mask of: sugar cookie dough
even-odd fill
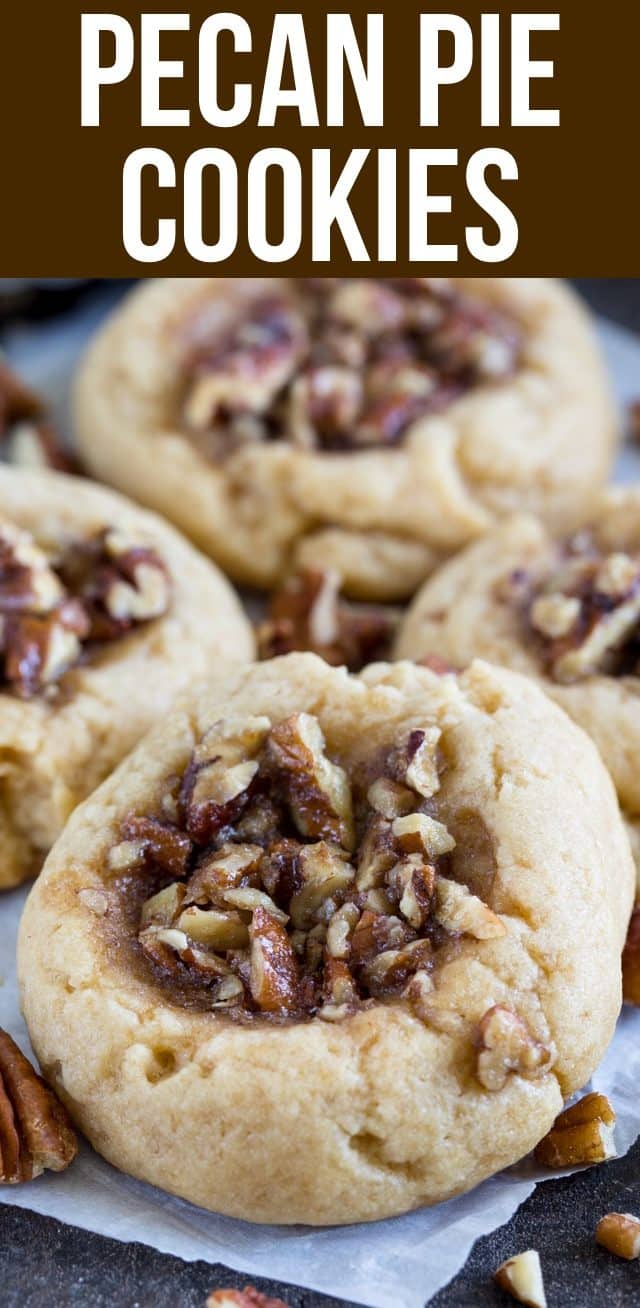
[[[170,708],[177,693],[210,676],[223,659],[249,660],[254,646],[249,625],[227,581],[171,527],[108,490],[52,472],[21,472],[0,466],[0,889],[14,885],[34,874],[74,808],[128,752],[150,726]]]
[[[601,361],[585,312],[566,286],[543,278],[446,279],[169,279],[147,282],[133,293],[96,337],[80,370],[74,403],[79,451],[94,475],[169,517],[239,582],[270,589],[296,566],[334,568],[354,598],[392,600],[409,596],[440,559],[483,532],[496,517],[522,508],[541,514],[556,529],[571,529],[587,517],[594,494],[607,478],[614,444],[615,420]]]
[[[262,1222],[342,1223],[376,1219],[449,1198],[525,1155],[547,1133],[565,1098],[588,1081],[612,1034],[620,1005],[620,956],[632,902],[634,871],[613,788],[591,741],[533,683],[478,661],[460,678],[405,664],[372,666],[358,678],[309,654],[293,654],[237,671],[167,718],[72,817],[29,897],[20,936],[19,971],[25,1017],[42,1069],[98,1152],[125,1171],[222,1214]]]

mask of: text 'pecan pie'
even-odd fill
[[[251,628],[225,579],[169,526],[107,490],[51,472],[29,472],[0,467],[0,889],[33,876],[72,811],[172,704],[176,694],[215,672],[217,661],[252,657]]]
[[[72,817],[29,898],[21,931],[19,966],[24,1010],[41,1067],[95,1147],[118,1167],[208,1208],[258,1222],[338,1223],[377,1218],[450,1197],[527,1153],[550,1128],[566,1097],[587,1081],[610,1038],[620,1006],[620,954],[631,906],[634,872],[612,785],[592,744],[540,690],[522,678],[478,662],[460,678],[407,664],[373,666],[357,678],[309,654],[293,654],[237,671],[173,712]]]
[[[76,429],[81,452],[92,472],[172,519],[237,580],[269,589],[296,566],[334,568],[354,598],[394,600],[411,594],[439,559],[482,532],[497,515],[525,508],[542,513],[555,527],[572,528],[582,521],[609,468],[615,425],[603,371],[585,314],[565,286],[545,279],[192,279],[157,280],[138,289],[98,335],[79,374],[76,398]]]

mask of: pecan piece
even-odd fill
[[[181,801],[186,817],[186,827],[190,835],[201,844],[205,844],[240,815],[252,796],[252,786],[259,772],[259,763],[255,756],[266,739],[270,724],[268,719],[263,717],[252,717],[245,719],[233,718],[216,723],[204,736],[194,750],[190,764],[185,773],[181,791]]]
[[[379,777],[370,786],[367,795],[368,803],[376,812],[389,821],[412,812],[416,804],[415,793],[407,787],[387,777]]]
[[[218,1290],[211,1293],[208,1297],[206,1303],[206,1308],[288,1308],[282,1300],[272,1298],[264,1295],[251,1286],[246,1286],[242,1291],[227,1289]]]
[[[325,1002],[337,1005],[350,1005],[358,1003],[359,999],[358,989],[355,981],[346,962],[333,957],[329,954],[325,955],[324,971],[324,990]]]
[[[601,1218],[596,1228],[595,1237],[597,1243],[616,1256],[629,1261],[640,1258],[640,1219],[632,1214],[612,1212]]]
[[[630,441],[636,444],[640,444],[640,400],[635,400],[628,406],[627,415],[627,421],[628,437]]]
[[[210,903],[224,904],[225,892],[257,880],[263,852],[260,846],[242,843],[229,843],[223,845],[216,851],[204,855],[189,880],[186,890],[187,902],[203,904]]]
[[[29,534],[4,521],[0,526],[0,609],[6,613],[47,614],[54,610],[64,597],[64,589],[57,575],[50,566],[47,556],[35,543]]]
[[[387,875],[387,884],[398,897],[400,912],[412,928],[419,930],[428,920],[432,910],[436,875],[435,866],[426,862],[421,854],[407,854],[393,866]]]
[[[251,994],[259,1009],[264,1012],[294,1012],[299,1006],[299,982],[298,967],[293,948],[285,928],[263,908],[259,907],[255,911],[249,928],[251,973],[250,978]]]
[[[500,1266],[494,1274],[495,1283],[513,1298],[528,1308],[547,1308],[547,1303],[539,1255],[536,1250],[528,1250],[509,1259]]]
[[[479,898],[471,893],[467,887],[441,876],[436,885],[436,905],[434,911],[435,918],[447,931],[469,935],[479,940],[497,938],[506,935],[506,927],[499,917]]]
[[[432,859],[440,858],[454,849],[456,842],[443,824],[423,813],[413,813],[395,819],[391,829],[402,850],[407,853],[421,853]]]
[[[47,417],[45,407],[39,396],[33,391],[0,359],[0,441],[5,447],[5,455],[10,465],[24,467],[52,468],[62,471],[73,472],[79,470],[76,459],[64,449],[57,431]]]
[[[536,1162],[547,1167],[556,1168],[597,1164],[616,1156],[614,1138],[615,1112],[606,1096],[598,1093],[590,1093],[558,1116],[549,1132],[537,1145],[534,1154]]]
[[[161,821],[155,818],[131,814],[122,825],[125,848],[121,860],[115,856],[119,846],[114,847],[110,861],[111,867],[126,866],[127,857],[151,863],[177,879],[185,875],[192,848],[192,843],[188,835],[175,826]]]
[[[146,926],[153,923],[165,926],[173,925],[181,911],[186,895],[186,889],[183,883],[178,882],[171,884],[147,900],[143,905],[141,915],[141,925]]]
[[[623,993],[625,1001],[636,1006],[640,1006],[640,907],[636,907],[631,917],[626,941],[622,957]]]
[[[379,953],[400,949],[408,942],[410,935],[408,928],[395,916],[377,913],[365,908],[353,932],[349,959],[351,966],[356,967],[367,962]]]
[[[296,650],[314,652],[333,666],[345,665],[352,671],[359,671],[366,663],[387,657],[398,618],[396,611],[389,608],[350,604],[340,599],[340,580],[338,574],[330,570],[306,568],[286,580],[281,589],[272,594],[267,619],[257,627],[260,658],[269,658]]]
[[[359,973],[359,977],[372,995],[380,998],[400,993],[409,979],[417,973],[429,968],[433,960],[431,943],[426,939],[418,939],[410,942],[399,950],[386,950],[377,955],[364,965]]]
[[[501,1004],[488,1009],[479,1023],[476,1074],[481,1086],[492,1092],[502,1090],[510,1074],[517,1074],[527,1079],[534,1079],[544,1076],[553,1064],[555,1051],[533,1037],[525,1023],[516,1013]]]
[[[381,885],[386,874],[396,862],[397,853],[392,836],[390,822],[376,815],[368,823],[359,847],[357,865],[357,888],[361,891],[366,891]]]
[[[424,798],[430,798],[439,790],[440,782],[438,764],[438,753],[441,731],[438,727],[432,726],[425,729],[415,729],[410,732],[404,747],[402,762],[404,769],[403,781]]]
[[[213,909],[204,910],[193,905],[182,911],[176,924],[178,930],[184,932],[188,939],[217,951],[222,951],[241,949],[248,944],[248,927],[236,911],[223,912]]]
[[[298,870],[302,885],[290,900],[290,914],[295,927],[299,929],[309,929],[319,914],[325,917],[332,915],[336,905],[336,897],[344,896],[354,883],[354,871],[344,850],[321,841],[316,844],[301,846],[298,858]]]
[[[353,850],[355,840],[353,823],[351,791],[347,774],[339,765],[331,762],[325,752],[325,741],[319,722],[308,713],[296,713],[272,728],[268,742],[268,751],[271,759],[284,783],[287,798],[296,825],[301,834],[315,840],[328,840],[348,850]]]
[[[29,698],[59,680],[65,671],[77,661],[81,651],[80,635],[86,635],[87,629],[82,609],[72,600],[67,600],[46,617],[31,615],[10,615],[3,620],[0,644],[4,653],[4,676],[16,694],[23,698]]]
[[[267,297],[252,306],[249,317],[238,320],[214,350],[204,347],[187,363],[194,378],[186,398],[184,414],[187,425],[194,431],[204,431],[224,421],[226,415],[266,413],[274,399],[292,376],[303,355],[306,344],[306,333],[301,319],[295,309],[285,301]]]
[[[45,1169],[60,1171],[69,1166],[77,1152],[77,1140],[65,1108],[37,1073],[8,1034],[0,1029],[0,1183],[13,1184],[30,1180],[42,1174]]]

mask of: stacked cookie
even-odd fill
[[[616,427],[603,369],[584,313],[565,287],[541,279],[235,280],[200,278],[149,283],[133,294],[92,344],[76,385],[76,444],[89,471],[180,527],[234,582],[275,591],[259,633],[263,662],[252,664],[249,628],[219,572],[163,522],[106,491],[44,473],[7,472],[6,514],[23,533],[7,537],[5,591],[48,630],[34,673],[4,604],[5,719],[33,712],[42,772],[24,775],[24,793],[60,796],[20,866],[33,867],[66,821],[24,911],[19,964],[25,1016],[42,1068],[94,1146],[117,1166],[208,1208],[252,1221],[330,1223],[371,1220],[451,1197],[528,1153],[550,1129],[565,1100],[587,1082],[610,1040],[621,1005],[621,958],[634,896],[635,870],[612,779],[586,729],[600,747],[630,819],[637,816],[632,703],[640,616],[640,532],[633,493],[603,497]],[[22,839],[24,810],[15,778],[6,811]],[[154,721],[155,727],[84,803],[76,807]],[[169,700],[206,674],[210,682],[166,712]],[[56,600],[40,611],[32,598],[50,587]]]

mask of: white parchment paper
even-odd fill
[[[243,1272],[283,1280],[377,1308],[419,1308],[464,1265],[475,1239],[505,1223],[543,1176],[528,1160],[490,1180],[470,1194],[440,1206],[386,1222],[335,1229],[258,1227],[210,1214],[121,1175],[84,1146],[78,1160],[66,1174],[44,1177],[27,1186],[3,1189],[1,1202],[15,1204],[117,1239],[141,1242],[183,1258],[219,1262]],[[618,1115],[616,1137],[619,1153],[625,1153],[640,1133],[640,1011],[626,1010],[620,1020],[615,1038],[592,1084],[612,1098]],[[65,380],[87,328],[73,319],[62,330],[48,326],[12,343],[11,356],[35,382],[44,383],[63,411],[65,406]],[[28,1037],[19,1012],[14,961],[16,932],[26,891],[20,890],[0,899],[0,1024],[29,1052]],[[640,397],[640,340],[604,323],[601,332],[621,401]],[[640,476],[640,456],[628,448],[619,457],[618,476],[622,481]]]

